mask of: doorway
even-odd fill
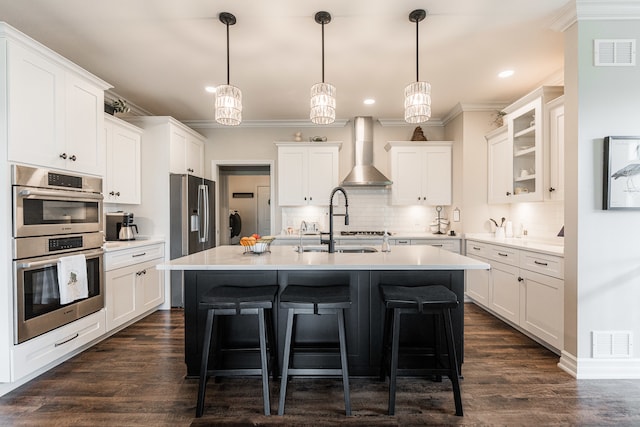
[[[272,162],[261,162],[254,164],[247,164],[240,161],[236,162],[227,161],[219,162],[214,162],[212,169],[217,176],[216,180],[218,184],[218,231],[218,245],[237,245],[242,236],[249,236],[255,233],[262,235],[271,235],[272,226],[273,210],[271,193],[273,189]],[[232,225],[236,225],[234,231],[238,232],[238,221],[240,225],[239,234],[232,237]]]

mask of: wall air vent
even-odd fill
[[[636,62],[636,51],[635,47],[636,43],[636,39],[596,39],[594,42],[594,60],[595,66],[635,66]]]
[[[592,331],[592,348],[593,358],[630,358],[632,355],[632,351],[633,335],[631,331]]]

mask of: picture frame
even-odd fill
[[[640,136],[607,136],[604,140],[603,210],[632,209],[640,210]]]

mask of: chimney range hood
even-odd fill
[[[385,176],[373,166],[373,121],[372,117],[354,117],[354,167],[341,183],[342,186],[384,186],[391,185],[392,181]]]

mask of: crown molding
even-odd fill
[[[318,125],[314,124],[308,120],[295,120],[250,120],[242,121],[240,125],[233,127],[240,128],[324,128],[340,128],[346,126],[348,119],[336,119],[332,124],[326,125]],[[184,120],[181,122],[194,129],[213,129],[232,128],[229,126],[221,125],[214,120]]]
[[[119,95],[115,92],[111,90],[106,90],[104,93],[104,102],[113,104],[114,100],[120,99],[125,100],[130,110],[129,114],[137,116],[151,116],[155,115],[143,108],[137,105],[130,102],[130,101]]]
[[[503,102],[472,103],[459,103],[454,106],[450,111],[442,120],[442,124],[446,125],[454,119],[459,115],[465,112],[495,112],[501,110],[511,103],[505,101]]]
[[[378,121],[383,127],[392,127],[413,126],[414,124],[407,123],[404,119],[383,118],[379,118]],[[432,118],[428,121],[423,123],[417,124],[418,126],[425,127],[440,127],[443,125],[441,120],[438,118]]]

